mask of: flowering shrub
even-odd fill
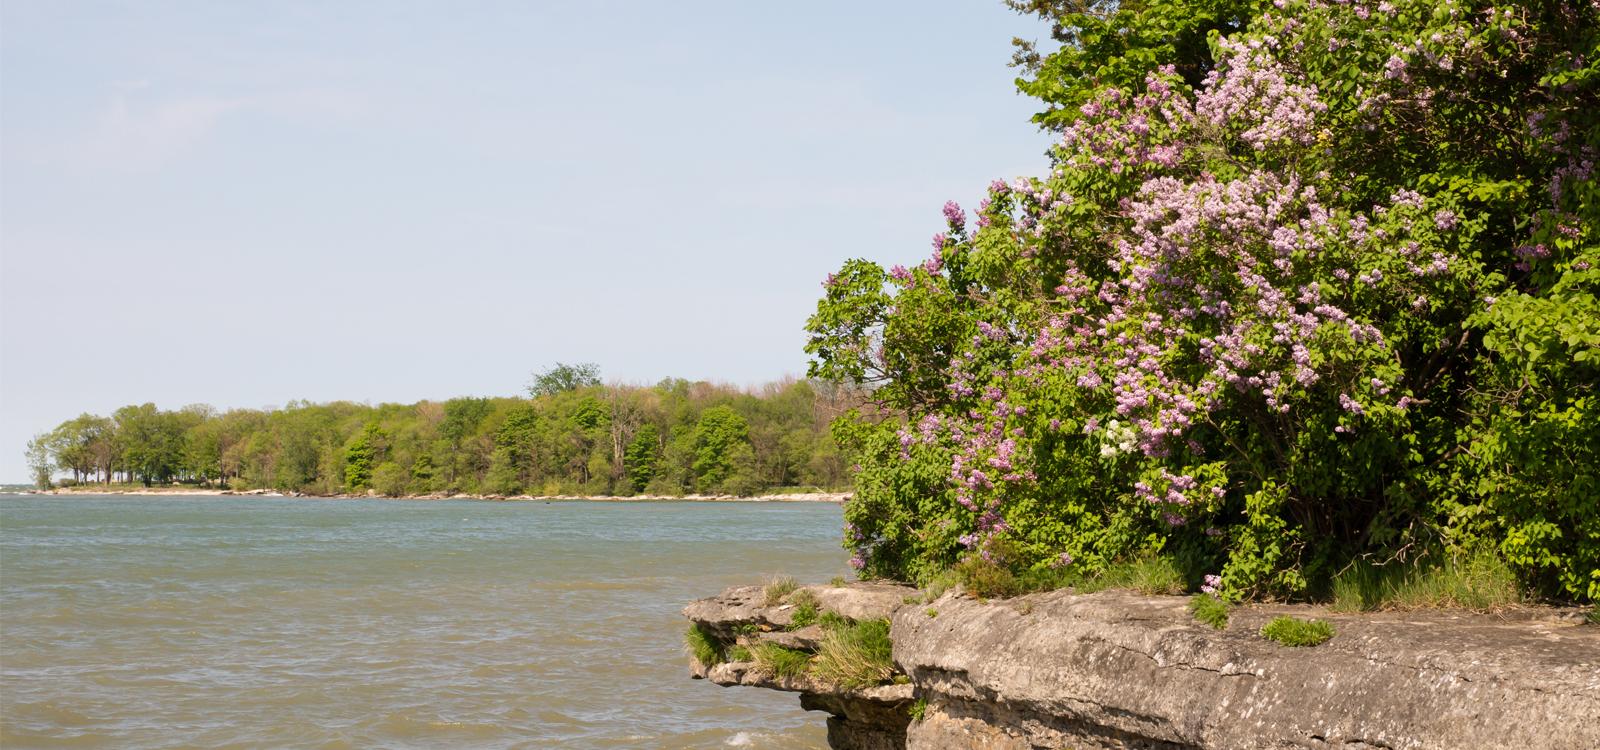
[[[867,575],[924,579],[967,555],[987,556],[998,542],[1024,566],[1096,566],[1157,551],[1178,558],[1193,580],[1227,596],[1313,594],[1356,555],[1398,556],[1491,540],[1532,586],[1574,598],[1600,597],[1600,302],[1600,220],[1593,170],[1600,130],[1600,6],[1571,1],[1512,4],[1283,0],[1217,24],[1202,16],[1176,36],[1152,33],[1188,6],[1161,2],[1099,16],[1061,12],[1051,17],[1068,47],[1027,61],[1050,109],[1039,118],[1061,134],[1046,176],[994,182],[973,217],[951,202],[926,262],[888,270],[857,260],[832,277],[809,327],[813,374],[879,384],[878,399],[901,419],[845,421],[834,430],[861,464],[845,542]],[[1183,38],[1208,31],[1210,43],[1197,54]]]

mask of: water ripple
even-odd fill
[[[686,679],[678,610],[687,600],[773,572],[823,580],[844,571],[837,506],[793,504],[403,502],[228,498],[0,496],[0,747],[415,748],[447,746],[493,748],[823,748],[822,716],[801,712],[792,696],[722,689]]]

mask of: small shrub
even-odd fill
[[[923,603],[929,603],[937,599],[959,582],[955,572],[951,570],[947,570],[930,577],[924,582],[922,599]]]
[[[814,666],[815,674],[823,680],[845,689],[855,689],[880,684],[893,675],[892,646],[889,636],[889,622],[885,619],[858,622],[828,630],[821,641]]]
[[[724,659],[724,649],[722,645],[712,632],[699,623],[695,623],[690,626],[685,635],[685,643],[692,657],[701,665],[708,667],[721,663]]]
[[[926,616],[930,618],[936,618],[938,614],[938,609],[930,607],[925,610]]]
[[[1177,595],[1187,589],[1183,574],[1172,559],[1168,557],[1149,557],[1136,560],[1119,568],[1113,568],[1119,579],[1125,586],[1146,595]]]
[[[1013,572],[998,561],[978,555],[970,555],[957,564],[954,569],[957,578],[965,590],[980,598],[1008,598],[1023,593],[1022,586]]]
[[[752,646],[749,650],[757,669],[772,675],[782,677],[793,677],[804,673],[809,665],[811,657],[808,653],[773,643],[761,643]]]
[[[976,554],[965,558],[952,569],[954,576],[968,591],[981,598],[1008,598],[1029,593],[1055,590],[1069,587],[1080,593],[1092,593],[1108,589],[1131,589],[1146,595],[1174,595],[1187,590],[1185,576],[1171,557],[1153,556],[1113,563],[1099,571],[1087,575],[1077,568],[1039,567],[1016,571],[1006,565],[1011,556],[1003,546],[1000,552],[992,552],[988,559]]]
[[[736,645],[727,649],[725,653],[725,657],[728,662],[747,662],[752,661],[753,656],[750,650],[746,647],[742,645]]]
[[[1229,619],[1229,608],[1227,604],[1214,596],[1202,593],[1192,597],[1188,606],[1195,619],[1218,630],[1226,629]]]
[[[1331,624],[1320,620],[1302,620],[1287,616],[1279,616],[1265,625],[1260,631],[1262,636],[1286,646],[1297,647],[1307,647],[1320,645],[1333,637],[1335,632]]]
[[[783,576],[772,579],[764,588],[764,605],[770,607],[780,605],[787,596],[798,588],[797,582],[792,577]]]
[[[920,698],[909,705],[908,712],[913,722],[921,722],[925,717],[927,706],[927,700],[924,698]]]
[[[816,623],[819,617],[817,605],[811,601],[805,601],[796,605],[788,629],[791,631],[800,629]]]

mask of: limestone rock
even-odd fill
[[[1557,622],[1506,622],[1490,616],[1443,613],[1339,616],[1300,607],[1258,607],[1236,611],[1224,632],[1194,623],[1181,597],[1149,597],[1121,591],[1082,595],[1054,591],[995,604],[949,594],[933,604],[936,618],[908,608],[895,615],[892,632],[896,660],[930,702],[924,719],[908,731],[908,747],[1245,748],[1600,748],[1600,629]],[[1337,628],[1336,638],[1316,648],[1287,648],[1258,637],[1260,625],[1284,612],[1327,619]]]

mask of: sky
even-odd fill
[[[973,206],[990,180],[1043,172],[1048,139],[1029,120],[1036,103],[1015,92],[1010,39],[1045,39],[1048,28],[991,0],[817,0],[810,2],[211,2],[6,0],[0,7],[0,482],[27,482],[26,440],[82,412],[106,414],[127,403],[273,408],[292,400],[390,402],[520,393],[532,374],[557,362],[596,362],[609,382],[652,383],[669,376],[749,385],[805,372],[804,326],[828,273],[850,257],[910,265],[926,257],[946,199]]]

